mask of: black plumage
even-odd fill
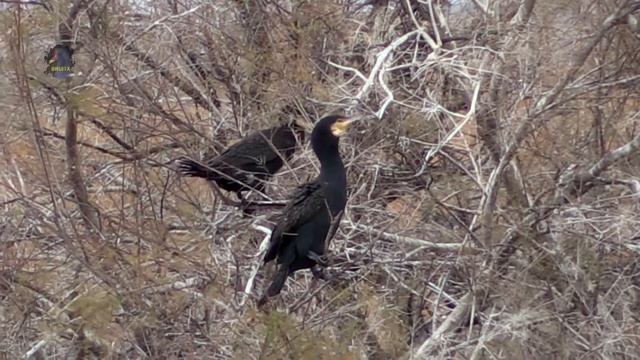
[[[320,173],[316,179],[297,188],[291,199],[282,212],[272,232],[269,248],[263,260],[267,263],[277,258],[278,269],[276,274],[260,303],[264,303],[268,297],[276,296],[281,290],[288,276],[301,269],[309,268],[313,269],[325,252],[326,244],[334,234],[347,201],[346,187],[347,189],[346,170],[339,153],[339,136],[345,132],[350,121],[341,116],[324,117],[316,124],[311,135],[312,147],[321,164]]]
[[[296,150],[296,133],[302,139],[304,135],[304,130],[299,124],[294,124],[265,129],[254,133],[233,144],[218,156],[204,159],[202,163],[191,159],[182,159],[178,161],[178,169],[183,175],[203,178],[216,182],[221,189],[237,193],[238,199],[243,200],[242,192],[254,189],[262,192],[264,188],[264,182],[281,169],[285,161],[289,160]]]

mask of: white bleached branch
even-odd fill
[[[344,71],[353,72],[355,76],[356,76],[360,79],[366,83],[367,79],[359,70],[352,67],[345,66],[338,64],[335,63],[331,61],[327,61],[329,62],[327,63],[336,68]]]
[[[597,162],[590,167],[588,171],[589,176],[596,177],[616,162],[624,158],[628,157],[636,152],[640,149],[640,134],[633,139],[633,140],[622,146],[608,153],[604,156]]]
[[[391,103],[394,99],[393,92],[389,88],[386,83],[384,79],[386,72],[387,71],[383,70],[378,73],[378,80],[382,88],[386,94],[386,97],[375,116],[379,119],[383,116],[386,109]],[[388,59],[385,64],[389,64],[390,62]]]
[[[446,334],[450,332],[464,322],[472,307],[474,298],[473,293],[467,292],[458,302],[458,304],[454,310],[449,314],[445,320],[432,334],[427,341],[422,344],[413,355],[413,359],[425,359],[430,352],[443,340]]]
[[[425,240],[388,233],[370,226],[359,224],[354,224],[349,222],[348,224],[351,228],[365,232],[379,237],[386,240],[398,242],[420,247],[441,250],[459,250],[463,247],[464,243],[436,243]]]
[[[49,340],[50,339],[46,338],[39,341],[27,351],[23,357],[23,359],[29,359],[33,357],[40,349],[48,343]]]
[[[435,147],[431,148],[426,156],[426,163],[428,163],[431,157],[440,152],[440,150],[450,142],[462,129],[466,125],[468,121],[472,119],[476,109],[481,82],[480,79],[476,84],[473,95],[470,107],[464,119],[446,136],[444,140],[439,142]]]
[[[255,279],[262,262],[262,256],[266,251],[268,247],[270,238],[273,230],[261,225],[252,224],[252,228],[261,232],[265,234],[265,235],[259,247],[258,251],[256,255],[257,261],[253,264],[250,275],[245,286],[244,295],[240,303],[240,306],[243,306],[250,295],[254,285]]]
[[[420,30],[414,30],[403,35],[396,39],[376,55],[376,61],[364,85],[356,95],[356,99],[361,99],[365,97],[368,93],[375,82],[376,77],[381,70],[388,56],[401,45],[412,37],[418,34]]]

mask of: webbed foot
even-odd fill
[[[307,256],[308,258],[314,261],[319,265],[323,267],[328,267],[329,265],[329,260],[327,256],[317,254],[317,253],[313,251],[309,251],[308,255]]]

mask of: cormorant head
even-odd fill
[[[339,142],[339,137],[346,133],[348,126],[353,121],[348,119],[342,115],[331,115],[323,118],[316,123],[311,135],[311,142],[316,154],[330,148],[335,148],[336,150]]]
[[[349,126],[353,121],[344,117],[338,117],[333,120],[333,122],[331,125],[331,132],[334,136],[339,137],[346,133],[347,130]]]
[[[312,139],[315,133],[316,134],[324,138],[335,137],[340,137],[346,132],[349,125],[352,121],[342,115],[331,115],[323,118],[318,121],[315,125],[312,134]]]

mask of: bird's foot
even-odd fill
[[[327,275],[325,273],[321,267],[316,265],[311,268],[311,271],[315,279],[321,279],[327,281],[328,279]]]
[[[268,301],[269,297],[265,294],[257,301],[257,306],[258,308],[262,308],[265,306]]]
[[[254,214],[255,210],[255,209],[251,207],[251,203],[245,198],[240,195],[238,195],[238,197],[240,201],[240,208],[243,214],[243,217],[246,218]]]
[[[313,251],[309,251],[308,255],[308,258],[314,261],[319,265],[323,267],[327,267],[330,265],[328,257],[323,255],[320,255]]]

